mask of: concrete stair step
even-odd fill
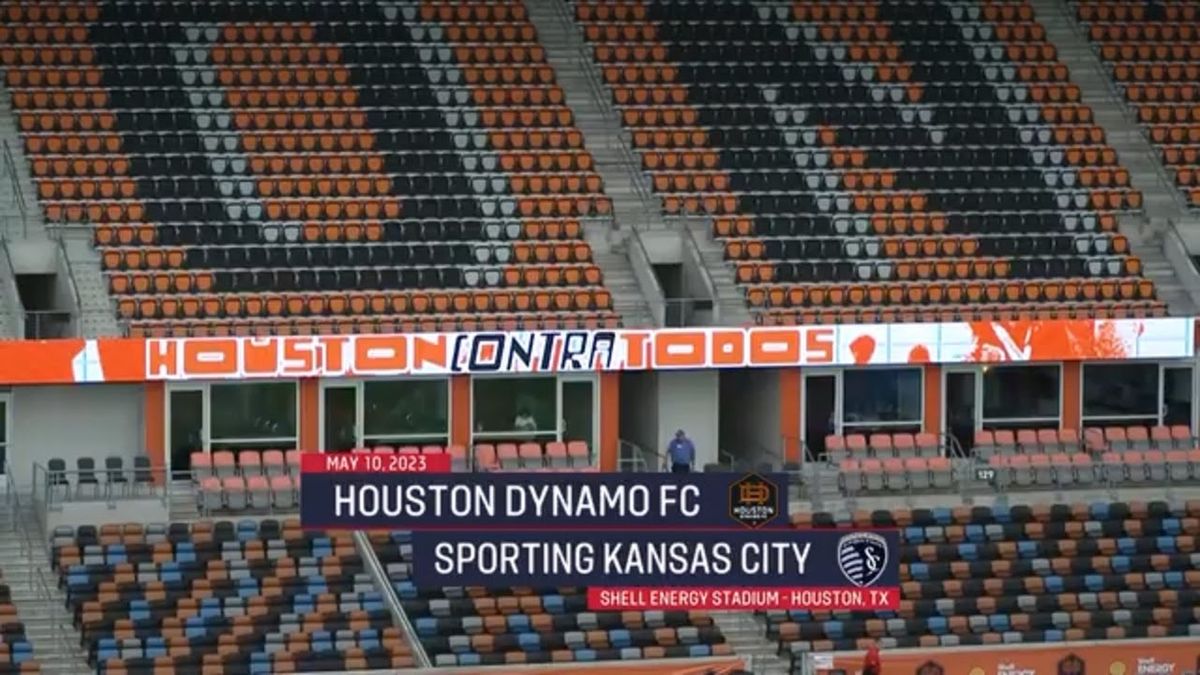
[[[1092,107],[1096,123],[1104,127],[1107,142],[1114,148],[1122,165],[1129,170],[1131,185],[1142,192],[1144,217],[1152,221],[1181,222],[1186,215],[1180,193],[1166,176],[1157,154],[1149,143],[1124,99],[1116,90],[1108,71],[1076,19],[1070,6],[1061,0],[1032,0],[1037,19],[1046,30],[1047,40],[1054,44],[1059,58],[1068,68],[1073,82],[1080,88],[1083,101]],[[1163,254],[1161,241],[1147,241],[1129,235],[1134,253],[1143,260],[1147,277],[1154,281],[1161,297],[1168,305],[1172,314],[1190,314],[1196,309],[1186,292],[1176,292],[1181,286],[1178,275],[1191,272],[1179,270]],[[1165,263],[1151,268],[1150,262]],[[1130,216],[1122,217],[1123,224]]]

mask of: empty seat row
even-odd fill
[[[62,527],[52,533],[52,557],[90,661],[97,673],[231,672],[276,672],[282,670],[336,671],[351,667],[405,668],[412,665],[411,651],[364,567],[349,533],[303,532],[297,520],[249,519],[238,521]],[[254,493],[256,486],[293,481],[292,476],[252,474],[247,477],[208,478],[223,489],[237,485]]]
[[[1200,533],[1200,502],[1096,502],[1088,503],[900,508],[831,513],[792,513],[791,522],[798,528],[895,527],[900,531],[901,598],[898,610],[887,614],[793,610],[765,611],[766,635],[799,670],[810,652],[856,650],[873,642],[887,649],[1058,642],[1089,639],[1193,637],[1200,628],[1200,614],[1194,610],[1200,588],[1198,537]],[[1027,460],[1040,455],[1005,455],[1004,459]]]
[[[294,274],[342,279],[356,287],[455,288],[464,274],[418,273],[405,277],[394,269],[429,253],[427,262],[465,267],[452,242],[472,239],[467,230],[493,233],[506,244],[487,248],[487,261],[547,266],[558,250],[518,241],[555,238],[555,225],[511,228],[519,220],[558,222],[611,215],[611,204],[522,3],[470,3],[465,13],[448,5],[436,10],[323,0],[303,7],[282,5],[252,17],[234,4],[217,4],[202,10],[166,3],[123,2],[98,12],[68,11],[47,0],[8,13],[13,22],[0,31],[0,53],[27,151],[48,222],[84,222],[97,228],[96,242],[124,272],[132,252],[107,248],[204,243],[252,245],[261,253],[283,240],[303,246],[345,241],[409,244],[424,241],[419,257],[374,262],[393,271],[364,283],[360,262],[323,253],[289,255],[286,265]],[[119,317],[137,334],[208,334],[223,332],[310,332],[341,327],[308,318],[307,302],[295,317],[286,303],[272,319],[223,328],[210,325],[204,316],[183,311],[178,286],[116,275],[111,290],[158,297],[118,302]],[[212,278],[217,290],[300,290],[270,274]],[[205,284],[212,269],[235,262],[226,252],[190,251],[171,270],[195,272]],[[589,303],[558,321],[617,323],[615,312]],[[591,261],[577,226],[565,253],[573,261]],[[400,217],[439,221],[438,226],[396,225]],[[599,286],[578,277],[558,276],[572,286]],[[463,313],[480,318],[489,313],[467,306]],[[555,310],[530,306],[528,314],[547,314]]]
[[[477,469],[485,471],[559,469],[584,468],[591,467],[594,462],[591,451],[585,441],[571,441],[569,442],[548,442],[544,444],[535,442],[505,443],[481,443],[474,446],[474,461]]]
[[[867,492],[945,489],[957,483],[951,459],[940,457],[927,458],[921,457],[909,457],[905,459],[894,458],[882,459],[844,459],[837,464],[841,489],[850,496]]]
[[[564,312],[551,315],[528,312],[499,315],[471,316],[425,315],[418,319],[395,316],[326,317],[219,319],[142,320],[129,322],[129,334],[134,337],[221,337],[225,336],[393,334],[400,332],[466,332],[482,330],[529,331],[543,330],[614,329],[621,326],[619,317],[613,313],[579,312]]]
[[[809,251],[767,253],[767,242],[753,243],[757,220],[790,223],[829,213],[798,235],[833,233],[832,216],[846,216],[839,235],[853,229],[862,234],[900,215],[894,234],[928,231],[928,223],[970,212],[981,220],[1004,218],[1019,211],[1047,211],[1051,220],[1036,232],[1072,232],[1082,221],[1111,220],[1110,212],[1141,208],[1141,194],[1125,187],[1128,177],[1105,138],[1027,2],[978,7],[921,2],[826,7],[811,3],[793,6],[661,0],[610,5],[574,1],[575,14],[645,170],[667,216],[712,215],[719,238],[739,227],[737,242],[723,242],[735,261],[749,258],[808,259]],[[793,286],[850,281],[854,275],[807,262],[802,265],[738,265],[736,279],[748,287],[747,298],[758,321],[776,324],[811,320],[805,312],[780,311],[757,284],[772,283],[786,296]],[[1139,303],[1155,299],[1152,283],[1142,292],[1137,264],[1118,271],[1130,293],[1097,296],[1095,301],[1133,313],[1162,311]],[[1075,251],[1050,252],[1031,276],[1052,280],[1081,275],[1090,262],[1072,258]],[[1001,297],[992,301],[1061,317],[1074,312],[1049,297]],[[860,312],[811,316],[816,321],[861,321]],[[991,229],[982,224],[954,231],[954,235],[987,235]],[[887,287],[897,280],[883,275],[877,280]],[[863,304],[877,304],[881,297],[863,297]]]
[[[588,612],[584,589],[520,588],[509,589],[417,588],[411,581],[412,564],[411,532],[370,533],[374,548],[416,630],[417,635],[436,666],[474,666],[577,661],[593,661],[726,656],[734,652],[710,616],[703,612],[660,611]]]
[[[211,513],[227,509],[231,511],[276,509],[285,510],[294,508],[298,504],[299,492],[299,480],[298,476],[278,475],[268,476],[252,475],[246,478],[239,476],[231,476],[223,478],[210,477],[199,481],[197,497],[197,503],[203,513]]]
[[[1112,77],[1116,89],[1121,92],[1159,155],[1168,174],[1174,180],[1182,198],[1192,208],[1200,207],[1200,187],[1196,180],[1200,139],[1193,110],[1199,101],[1194,84],[1200,68],[1200,55],[1195,46],[1195,27],[1189,17],[1194,17],[1196,8],[1185,4],[1148,4],[1119,0],[1073,0],[1070,4]]]
[[[863,434],[829,435],[825,437],[825,447],[831,461],[839,461],[843,459],[888,458],[906,459],[914,457],[932,458],[943,456],[942,441],[934,434],[921,433],[917,434],[905,433],[873,433],[868,436]]]

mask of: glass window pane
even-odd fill
[[[843,425],[885,423],[911,423],[920,421],[923,396],[922,389],[922,374],[920,368],[885,368],[881,369],[848,370],[843,373]]]
[[[1060,414],[1060,368],[1056,365],[1039,366],[994,366],[985,368],[983,374],[983,419],[1005,419],[1058,418]]]
[[[1157,364],[1103,364],[1103,365],[1083,365],[1083,417],[1089,417],[1158,416],[1158,386],[1159,368]]]
[[[4,398],[0,400],[0,473],[7,471],[7,413],[8,399]]]
[[[566,381],[562,383],[563,425],[562,441],[585,441],[590,447],[593,443],[594,429],[594,387],[592,381]]]
[[[364,438],[419,436],[441,436],[448,433],[448,381],[443,379],[433,380],[381,381],[364,383]]]
[[[987,420],[983,421],[981,428],[988,431],[1005,430],[1012,430],[1031,429],[1035,430],[1046,429],[1059,429],[1059,422],[1057,419],[1049,420],[1008,420],[1000,419],[998,420]]]
[[[210,421],[211,437],[213,441],[224,441],[234,439],[293,439],[297,436],[296,386],[295,382],[264,382],[258,383],[215,384],[210,387]]]
[[[357,405],[357,387],[331,387],[324,390],[324,450],[331,452],[349,451],[358,445],[356,403]]]
[[[480,378],[473,381],[474,428],[476,433],[505,432],[552,433],[557,431],[557,379],[552,377],[539,378]]]
[[[190,469],[190,457],[192,452],[204,450],[203,427],[203,390],[172,390],[170,394],[169,403],[170,407],[169,428],[171,467],[173,471],[185,471]]]
[[[1169,367],[1164,370],[1164,385],[1163,400],[1164,412],[1163,423],[1167,425],[1191,425],[1192,413],[1192,393],[1193,371],[1191,367]]]

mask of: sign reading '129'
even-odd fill
[[[1011,363],[1146,358],[1181,358],[1193,355],[1192,319],[1146,319],[1142,320],[1061,320],[694,329],[622,330],[494,331],[455,333],[146,339],[145,344],[145,373],[148,380],[382,376],[504,373],[509,374],[756,367],[887,365],[926,363],[1003,362]]]

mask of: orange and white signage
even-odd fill
[[[0,384],[222,380],[259,378],[366,377],[466,374],[517,374],[713,368],[1039,362],[1186,358],[1194,355],[1193,318],[1131,320],[1075,320],[676,329],[654,330],[579,330],[363,335],[20,341],[0,343]]]
[[[410,375],[567,373],[571,372],[757,367],[886,365],[921,363],[1022,362],[1189,357],[1194,353],[1191,319],[1157,319],[1137,321],[1027,321],[938,324],[899,324],[643,330],[509,332],[163,340],[154,338],[146,342],[146,375],[149,380],[218,379],[269,377],[361,377]]]

